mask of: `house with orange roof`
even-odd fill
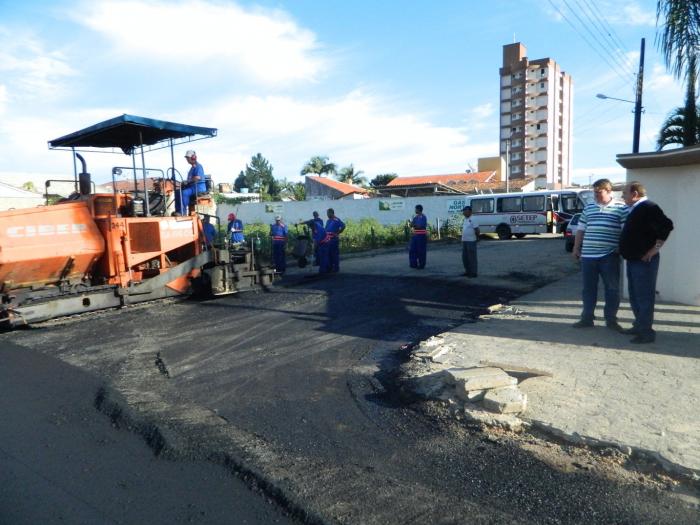
[[[455,194],[501,193],[508,191],[530,191],[534,189],[534,179],[530,178],[510,180],[507,189],[505,182],[501,180],[498,171],[482,171],[480,172],[406,177],[397,177],[385,186],[378,189],[382,196],[408,197]]]
[[[348,199],[360,199],[369,198],[369,191],[364,188],[350,184],[345,183],[326,177],[311,175],[307,175],[305,179],[305,186],[306,200],[325,200]]]

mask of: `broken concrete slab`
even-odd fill
[[[510,387],[497,388],[487,391],[484,396],[483,400],[483,404],[486,409],[501,413],[519,413],[524,411],[527,406],[527,396],[516,386],[508,386]]]
[[[510,376],[502,370],[498,368],[488,367],[478,367],[476,368],[451,368],[444,371],[447,381],[455,384],[458,390],[471,391],[489,389],[513,385],[517,385],[517,379]]]
[[[501,414],[490,412],[475,404],[465,403],[463,411],[464,417],[469,421],[477,423],[485,427],[495,427],[517,432],[522,430],[524,423],[520,418],[512,414]]]
[[[487,390],[481,390],[467,391],[460,388],[456,388],[456,393],[459,398],[465,401],[473,403],[482,400],[486,394]]]

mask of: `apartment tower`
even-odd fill
[[[503,46],[503,65],[500,71],[500,154],[505,157],[509,153],[509,172],[511,178],[535,178],[536,189],[569,187],[572,174],[572,118],[573,84],[571,77],[561,70],[560,66],[550,58],[528,60],[525,47],[520,42]]]

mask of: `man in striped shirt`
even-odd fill
[[[576,328],[592,327],[597,299],[599,277],[603,281],[605,292],[605,302],[604,315],[607,327],[613,330],[622,331],[622,327],[618,324],[617,316],[620,300],[619,280],[620,276],[620,260],[618,249],[621,232],[627,216],[627,208],[624,202],[613,199],[611,182],[607,179],[600,179],[593,184],[595,202],[587,205],[581,215],[573,249],[573,256],[581,262],[583,285],[582,295],[583,307],[580,320],[573,325]]]

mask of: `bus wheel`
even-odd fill
[[[500,240],[506,240],[510,239],[512,235],[511,230],[509,226],[504,224],[500,224],[496,229],[496,232]]]
[[[517,233],[515,234],[514,234],[517,239],[521,239],[525,237],[527,235],[524,233]]]

